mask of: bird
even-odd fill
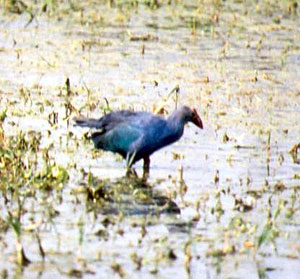
[[[191,122],[201,129],[203,129],[203,123],[195,108],[192,109],[187,106],[183,106],[176,110],[167,118],[144,111],[136,112],[128,110],[122,110],[109,113],[99,119],[89,118],[74,118],[75,126],[86,127],[97,130],[91,134],[90,138],[94,144],[95,148],[120,154],[127,162],[127,167],[130,169],[134,163],[142,159],[144,160],[143,169],[144,175],[149,175],[150,165],[150,157],[154,152],[179,140],[182,136],[184,131],[184,127],[186,123]]]

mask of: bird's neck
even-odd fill
[[[174,133],[178,133],[181,136],[183,134],[185,122],[183,118],[180,113],[176,112],[175,111],[172,115],[171,114],[167,120],[169,126],[171,130],[173,130]]]

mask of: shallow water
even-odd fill
[[[11,229],[0,233],[3,253],[0,259],[0,266],[3,278],[55,278],[81,277],[86,278],[199,278],[298,278],[300,273],[299,175],[300,171],[299,157],[292,157],[289,150],[299,142],[300,120],[300,52],[299,13],[291,17],[284,8],[266,17],[263,9],[256,11],[251,4],[226,3],[218,10],[208,1],[205,12],[199,14],[197,29],[193,31],[188,23],[195,14],[193,6],[163,6],[153,12],[141,4],[136,12],[113,8],[109,10],[106,5],[81,4],[85,12],[57,12],[59,16],[40,15],[24,29],[29,17],[25,14],[16,16],[1,10],[0,33],[0,63],[5,66],[0,69],[1,112],[6,106],[8,115],[2,125],[6,135],[16,135],[20,130],[41,132],[41,148],[53,147],[49,149],[50,160],[65,167],[69,174],[69,181],[60,189],[54,189],[50,192],[38,191],[35,196],[26,198],[22,220],[22,244],[31,264],[23,268],[16,263],[15,237]],[[65,105],[69,103],[75,108],[69,118],[76,116],[76,110],[85,116],[100,117],[107,105],[104,98],[108,100],[110,108],[114,110],[125,108],[153,111],[162,104],[168,114],[176,107],[175,93],[168,98],[169,93],[178,84],[180,88],[177,105],[186,104],[197,108],[204,123],[204,129],[200,131],[191,124],[186,127],[184,136],[179,142],[156,153],[151,157],[150,190],[145,190],[139,179],[125,180],[126,165],[118,156],[108,153],[93,154],[92,143],[84,143],[83,135],[86,130],[68,125]],[[95,189],[101,184],[111,200],[88,200],[85,189]],[[181,214],[162,210],[161,199],[172,201],[173,209]],[[8,206],[1,197],[1,218],[7,220]],[[58,124],[50,125],[48,116],[53,112],[58,114]],[[45,255],[44,261],[40,253],[36,233],[40,238]],[[218,12],[219,23],[211,21],[212,12]],[[135,165],[138,176],[142,175],[142,162]],[[67,94],[65,82],[69,77],[71,93]],[[13,197],[9,203],[12,211],[17,211]],[[274,19],[278,13],[283,16],[277,25]],[[88,182],[88,171],[95,177],[92,183]],[[148,40],[142,41],[140,36],[148,36]],[[272,224],[272,228],[267,232],[268,224]],[[268,237],[263,238],[265,230]]]

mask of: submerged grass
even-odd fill
[[[242,25],[234,20],[234,22],[227,16],[228,12],[233,13],[237,11],[243,10],[244,16],[257,14],[273,18],[274,23],[279,24],[283,17],[299,17],[300,10],[298,0],[284,0],[280,1],[274,0],[262,0],[255,2],[251,0],[235,1],[204,0],[198,1],[185,1],[141,0],[107,0],[97,1],[96,6],[94,1],[70,1],[66,0],[60,1],[45,0],[24,2],[19,0],[1,0],[0,5],[4,10],[10,13],[19,14],[28,13],[29,19],[26,25],[27,26],[41,15],[46,14],[51,17],[57,18],[69,17],[78,18],[81,24],[106,26],[111,24],[111,20],[101,13],[99,6],[104,7],[112,11],[115,10],[114,16],[115,21],[125,25],[129,22],[131,17],[138,13],[141,8],[146,10],[154,14],[159,12],[162,9],[168,9],[172,11],[169,26],[159,26],[154,23],[153,27],[158,28],[172,28],[172,22],[175,19],[181,19],[186,27],[190,28],[192,34],[196,34],[197,30],[214,33],[214,26],[221,24],[225,22],[229,24],[233,27],[241,27]],[[95,7],[92,11],[87,7]],[[176,28],[180,27],[176,24]]]
[[[3,84],[8,90],[1,89],[0,136],[0,234],[3,247],[13,246],[14,260],[18,266],[25,266],[29,261],[48,276],[55,266],[57,277],[99,277],[114,273],[120,277],[149,278],[153,276],[192,278],[196,274],[212,278],[231,277],[248,278],[250,271],[238,267],[244,264],[255,265],[258,278],[268,277],[274,265],[273,258],[293,264],[293,259],[299,260],[299,146],[295,131],[298,127],[299,90],[296,81],[289,74],[295,72],[293,66],[299,54],[296,31],[299,8],[296,1],[206,1],[26,1],[26,10],[21,1],[1,1],[8,19],[34,14],[34,23],[5,38],[14,44],[12,50],[6,46],[1,49],[5,57],[10,57],[16,67],[6,73],[10,80],[12,72],[16,74],[15,79]],[[197,134],[191,133],[177,145],[173,154],[161,150],[161,162],[155,164],[149,182],[134,176],[111,179],[127,168],[109,155],[94,150],[87,139],[71,127],[71,118],[79,112],[92,117],[121,108],[134,108],[166,114],[183,103],[199,107],[205,119],[204,140]],[[58,22],[53,31],[58,37],[40,40],[30,35],[42,28],[45,18],[48,26],[49,19]],[[143,20],[131,29],[136,17],[143,15]],[[10,259],[10,249],[5,247],[3,259]],[[22,85],[31,79],[36,83],[31,86]],[[286,45],[282,45],[281,37],[285,37]],[[178,167],[177,163],[185,163],[185,167]],[[38,77],[30,75],[35,69]]]
[[[56,189],[61,189],[63,185],[68,181],[68,172],[61,166],[49,161],[47,154],[47,150],[40,150],[40,134],[35,134],[31,135],[25,134],[21,131],[17,136],[12,136],[7,139],[2,129],[0,146],[1,164],[1,172],[0,189],[5,193],[12,193],[16,191],[35,191],[35,189],[51,190]],[[42,169],[38,165],[38,160],[40,156],[43,156],[44,161],[44,165]]]
[[[23,228],[22,222],[27,211],[25,204],[28,199],[38,199],[39,191],[60,191],[68,180],[69,176],[65,168],[59,165],[51,163],[44,157],[44,166],[42,169],[39,165],[38,160],[41,155],[42,151],[40,147],[40,134],[34,134],[32,135],[21,132],[16,136],[6,137],[2,127],[2,123],[0,123],[0,190],[2,198],[1,202],[5,209],[1,213],[1,220],[7,220],[7,223],[13,231],[15,236],[16,258],[17,265],[26,266],[31,262],[27,257],[21,240]],[[2,225],[2,231],[5,230],[5,225]],[[40,241],[39,242],[40,251],[42,251]]]
[[[170,214],[179,214],[180,210],[176,203],[170,198],[154,190],[152,185],[146,182],[144,178],[138,178],[135,173],[130,172],[124,177],[119,178],[114,181],[107,179],[102,180],[94,176],[89,172],[87,175],[87,184],[74,189],[73,193],[84,193],[86,196],[86,205],[89,211],[98,212],[102,214],[107,214],[111,213],[115,215],[122,215],[122,216],[147,214],[151,215]]]

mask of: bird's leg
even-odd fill
[[[143,158],[144,159],[143,172],[143,179],[147,179],[149,177],[150,163],[150,157],[148,156]]]

